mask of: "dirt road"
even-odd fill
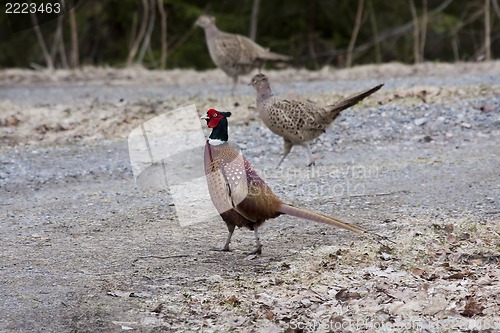
[[[396,331],[411,328],[417,331],[482,331],[500,327],[500,235],[500,63],[480,64],[403,66],[397,64],[342,70],[269,72],[275,91],[283,95],[306,94],[310,99],[323,104],[382,81],[386,87],[364,103],[344,112],[331,128],[311,146],[319,159],[316,167],[305,168],[305,151],[296,147],[280,169],[275,168],[281,152],[281,140],[263,127],[255,113],[253,90],[241,84],[235,98],[229,96],[230,81],[216,71],[198,73],[187,71],[159,72],[86,69],[82,72],[34,73],[13,70],[0,72],[0,214],[2,241],[0,245],[0,332],[53,332],[190,331],[287,332],[340,330]],[[249,258],[243,253],[253,246],[253,232],[236,230],[230,254],[211,251],[210,247],[223,245],[227,232],[220,218],[189,226],[180,226],[168,189],[145,190],[136,188],[131,170],[126,137],[134,127],[164,112],[195,102],[200,113],[210,105],[233,111],[230,136],[279,196],[291,204],[335,215],[390,238],[394,243],[383,244],[339,230],[282,216],[262,227],[263,256]]]

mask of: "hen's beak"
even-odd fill
[[[201,115],[200,119],[207,120],[209,120],[209,118],[207,114],[206,114],[202,116]]]

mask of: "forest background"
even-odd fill
[[[220,30],[247,35],[273,51],[293,56],[292,66],[311,69],[333,66],[343,68],[361,64],[397,61],[402,63],[476,61],[495,59],[500,53],[500,8],[498,0],[305,0],[273,1],[247,0],[236,1],[172,0],[53,0],[64,4],[68,11],[60,16],[39,12],[33,15],[6,14],[4,9],[0,14],[0,68],[16,67],[27,68],[77,68],[84,65],[123,67],[137,65],[152,69],[190,68],[200,70],[214,67],[207,51],[202,30],[194,26],[195,19],[204,12],[216,17]]]

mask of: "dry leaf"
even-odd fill
[[[452,274],[447,277],[443,278],[449,280],[456,279],[454,280],[462,279],[470,275],[470,272],[467,270],[463,271],[465,272],[459,272]]]
[[[361,295],[357,292],[349,292],[347,289],[343,288],[335,295],[335,299],[336,299],[339,301],[344,302],[355,299],[360,299],[361,297]]]
[[[159,305],[154,308],[156,309],[154,309],[150,312],[157,313],[161,313],[162,309],[163,311],[164,303],[160,303]]]
[[[235,295],[233,295],[229,297],[226,301],[226,303],[232,306],[236,306],[240,304],[240,302]]]
[[[457,238],[453,233],[452,235],[451,233],[447,235],[447,242],[450,243],[455,243],[457,242]]]
[[[474,296],[468,296],[466,304],[464,310],[461,314],[464,316],[468,317],[472,317],[477,315],[481,315],[484,308],[479,302],[479,300],[476,300]]]
[[[271,320],[275,319],[273,318],[275,317],[273,312],[269,310],[268,312],[267,310],[265,317],[266,315],[266,319]]]
[[[427,275],[426,271],[422,269],[418,268],[412,268],[410,272],[412,273],[410,274],[420,277],[424,277],[422,276]]]
[[[19,125],[20,121],[20,120],[17,116],[13,115],[9,116],[4,119],[0,119],[0,126],[9,127],[15,127]]]
[[[461,241],[468,240],[472,237],[471,236],[469,233],[463,233],[460,235],[460,239]]]

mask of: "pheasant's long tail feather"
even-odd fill
[[[282,204],[278,209],[279,212],[293,216],[316,222],[323,223],[340,228],[354,232],[359,234],[363,234],[369,236],[374,236],[379,244],[381,240],[384,240],[393,243],[393,241],[384,236],[379,235],[368,231],[362,228],[342,221],[329,216],[313,212],[308,210],[295,207],[291,206],[287,204]]]
[[[361,234],[368,234],[369,232],[363,228],[352,225],[329,216],[317,213],[307,210],[291,206],[286,204],[282,204],[279,208],[278,211],[282,213],[297,217],[316,222],[323,223],[354,232]]]
[[[380,84],[372,88],[360,93],[351,96],[335,104],[330,106],[330,112],[333,113],[337,113],[350,107],[353,106],[362,100],[380,89],[384,84]]]

